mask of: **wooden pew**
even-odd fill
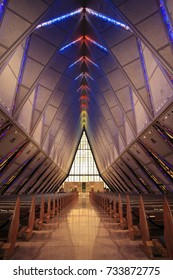
[[[39,206],[36,211],[35,214],[34,229],[39,230],[41,230],[43,226],[44,218],[44,213],[45,209],[44,204],[44,195],[40,195],[42,196],[36,196],[36,205],[38,205]]]
[[[46,200],[45,198],[44,209],[44,217],[43,221],[46,223],[49,223],[50,222],[51,212],[51,199],[50,194],[47,198]]]
[[[112,194],[107,194],[107,206],[105,210],[108,214],[109,215],[113,218],[114,214],[114,205],[115,207],[114,203],[115,201],[114,200],[115,196]]]
[[[143,242],[143,249],[148,256],[152,259],[156,257],[163,258],[168,258],[173,259],[173,195],[171,198],[169,194],[170,202],[165,198],[163,203],[163,195],[145,195],[141,196],[137,195],[126,195],[126,200],[124,195],[119,194],[118,201],[117,203],[115,195],[111,196],[112,198],[111,202],[113,206],[112,208],[114,217],[116,222],[120,222],[120,227],[124,230],[128,226],[129,236],[132,240],[141,237]],[[108,196],[103,193],[96,193],[92,192],[91,195],[92,199],[100,206],[104,209],[110,211],[108,206],[110,203],[110,196],[108,204]]]
[[[20,238],[24,238],[25,240],[29,240],[31,238],[33,231],[35,219],[35,198],[33,195],[32,199],[31,204],[28,215],[26,215],[27,208],[26,205],[26,201],[28,200],[23,199],[24,207],[20,207],[20,213],[24,215],[24,219],[22,219],[22,215],[20,215],[20,222],[22,226],[18,233],[18,237]],[[26,225],[23,224],[25,223]]]
[[[19,227],[20,211],[20,198],[18,197],[16,201],[15,206],[12,211],[8,211],[8,209],[5,213],[5,210],[0,212],[0,220],[1,222],[6,221],[6,225],[5,223],[3,228],[3,225],[0,231],[0,245],[1,257],[3,257],[5,259],[9,258],[13,253],[15,247],[17,236],[18,231]],[[4,216],[4,220],[3,218]]]
[[[164,227],[163,216],[163,212],[162,201],[159,206],[159,204],[157,204],[157,209],[156,207],[151,205],[146,210],[142,196],[141,195],[139,200],[140,210],[140,228],[143,244],[143,248],[146,254],[152,259],[157,256],[162,257],[168,257],[168,254],[167,249],[164,243]]]
[[[35,198],[31,196],[21,195],[20,198],[20,209],[19,228],[18,237],[23,239],[28,240],[31,238],[33,230],[35,218]],[[18,196],[14,195],[10,195],[12,196],[5,197],[7,196],[1,197],[0,203],[2,209],[2,207],[7,210],[14,205],[16,200]]]
[[[173,259],[173,208],[172,210],[168,202],[167,198],[164,198],[163,204],[164,216],[164,236],[165,242],[170,259]]]
[[[50,213],[50,217],[53,218],[56,214],[55,208],[56,206],[56,197],[54,193],[53,198],[51,201],[51,206]]]
[[[127,215],[126,202],[124,198],[123,199],[123,203],[122,201],[122,197],[120,193],[119,192],[118,199],[118,206],[119,220],[121,229],[127,229],[127,221],[126,217]]]
[[[134,203],[132,208],[131,206],[130,199],[130,198],[131,197],[127,194],[126,200],[127,214],[127,225],[129,233],[129,236],[131,240],[135,240],[135,239],[140,237],[141,236],[139,222],[139,205],[138,201],[135,205],[136,206],[134,209]]]
[[[117,210],[116,196],[114,195],[112,195],[110,203],[109,211],[109,215],[116,220],[117,218],[118,211]]]

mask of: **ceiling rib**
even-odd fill
[[[57,4],[58,3],[62,2],[62,0],[57,0],[44,12],[43,13],[27,30],[15,41],[9,49],[5,52],[0,59],[0,67],[6,62],[11,55],[22,42],[25,38],[29,36],[35,29],[36,27],[45,17]]]
[[[167,69],[168,72],[172,74],[173,74],[173,68],[168,63],[158,52],[150,43],[145,36],[142,35],[142,34],[130,21],[118,8],[115,4],[112,3],[112,0],[108,0],[113,10],[115,10],[118,14],[118,15],[122,17],[123,19],[128,25],[137,37],[141,39],[141,40],[148,48],[157,58],[160,62],[163,67],[163,68]]]

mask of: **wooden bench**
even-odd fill
[[[15,247],[17,236],[18,231],[19,227],[20,213],[20,198],[18,197],[14,206],[12,210],[11,205],[13,204],[10,205],[9,209],[7,209],[1,208],[1,202],[0,205],[0,246],[1,258],[7,259],[8,258],[12,255]]]
[[[50,195],[48,196],[46,197],[47,196],[43,196],[45,197],[44,201],[44,216],[43,220],[45,223],[49,223],[50,222],[51,214],[51,199]]]
[[[43,226],[44,218],[44,213],[45,209],[44,204],[44,195],[37,195],[35,198],[35,205],[37,205],[36,209],[35,210],[35,214],[34,229],[39,230],[41,230]]]
[[[173,259],[173,202],[173,195],[169,201],[161,195],[145,195],[141,196],[137,195],[129,195],[119,194],[117,200],[115,195],[111,196],[109,194],[101,193],[96,193],[92,192],[91,196],[99,206],[110,214],[113,215],[115,222],[119,222],[122,229],[128,228],[129,234],[130,239],[134,240],[137,238],[142,238],[143,245],[143,249],[150,258],[160,257]]]
[[[126,196],[122,196],[119,192],[118,199],[118,213],[120,225],[121,229],[127,229],[127,205],[125,197]]]
[[[20,223],[21,227],[18,233],[18,237],[23,239],[28,240],[31,238],[33,232],[35,219],[35,208],[36,210],[35,203],[35,198],[33,195],[31,200],[26,199],[26,195],[25,198],[24,197],[23,200],[21,196],[20,214]]]
[[[133,200],[132,207],[131,204],[130,197],[127,193],[126,201],[127,213],[127,225],[129,233],[129,236],[131,240],[134,240],[140,237],[141,235],[140,231],[139,218],[139,196],[135,202],[133,198]]]
[[[165,243],[167,248],[168,254],[171,259],[173,259],[173,207],[170,207],[170,205],[167,198],[164,198],[163,204],[164,216],[164,235]]]
[[[171,257],[172,259],[172,239],[171,235],[172,229],[171,219],[172,211],[169,203],[167,199],[165,198],[159,202],[154,202],[149,205],[145,205],[145,204],[143,199],[141,195],[139,200],[140,210],[140,228],[143,244],[143,248],[146,253],[150,258],[159,257],[166,257],[164,258]]]
[[[28,240],[31,238],[34,224],[35,216],[35,201],[34,196],[20,196],[20,209],[19,228],[18,237],[23,239]],[[7,210],[13,207],[13,209],[18,196],[16,195],[13,195],[6,197],[7,196],[1,197],[0,201],[1,209]]]

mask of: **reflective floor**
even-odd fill
[[[17,247],[14,254],[11,259],[17,260],[21,259],[26,260],[26,259],[49,260],[123,260],[148,259],[146,255],[143,252],[141,246],[141,241],[132,241],[128,238],[128,234],[126,230],[121,230],[118,223],[114,223],[113,219],[111,218],[105,213],[94,205],[89,199],[88,194],[83,194],[81,193],[77,201],[73,202],[68,208],[62,212],[60,217],[57,217],[51,220],[51,223],[44,225],[44,228],[40,231],[35,231],[30,241],[24,242],[21,241],[17,242]]]

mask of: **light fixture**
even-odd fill
[[[65,50],[78,42],[82,40],[83,40],[83,44],[86,40],[95,45],[99,48],[105,52],[108,52],[108,50],[103,46],[95,41],[89,37],[85,35],[86,36],[81,36],[77,39],[66,45],[60,49],[60,53],[61,52]]]
[[[108,53],[108,50],[103,46],[95,41],[89,37],[88,36],[84,36],[84,41],[85,39],[95,45],[102,50],[107,53]]]
[[[76,15],[82,12],[83,10],[83,8],[81,8],[79,9],[64,15],[58,17],[48,21],[42,23],[36,26],[35,30],[37,30],[43,27],[45,27],[53,24],[57,22],[59,22],[63,20],[67,19]]]
[[[96,17],[108,22],[113,24],[117,26],[121,26],[120,27],[132,32],[132,31],[129,26],[122,23],[106,16],[91,9],[87,8],[86,7],[86,12],[90,14],[91,15],[96,16]]]
[[[77,90],[77,92],[81,90],[86,90],[84,91],[88,90],[91,91],[91,89],[86,85],[81,85]]]
[[[89,97],[87,95],[83,95],[78,99],[81,100],[87,100],[85,101],[89,100]]]
[[[62,52],[68,48],[75,44],[83,39],[83,36],[82,36],[77,39],[66,45],[60,49],[60,52]]]
[[[86,76],[92,80],[94,79],[87,73],[85,73]]]
[[[94,65],[95,67],[99,68],[97,64],[95,63],[90,59],[86,56],[83,56],[81,57],[69,66],[69,68],[73,67],[75,65],[79,62],[82,61],[83,63],[87,61]]]
[[[73,67],[75,65],[83,59],[83,57],[80,57],[80,58],[70,65],[69,68]]]
[[[85,59],[96,67],[99,68],[98,65],[91,60],[87,57],[85,55],[84,59],[85,61]]]
[[[81,76],[82,78],[85,77],[86,78],[87,77],[91,79],[92,80],[94,79],[87,73],[84,72],[82,73],[75,78],[74,80],[76,80],[80,78]]]
[[[74,80],[76,80],[80,78],[80,77],[84,75],[82,72],[81,74],[77,76]]]

